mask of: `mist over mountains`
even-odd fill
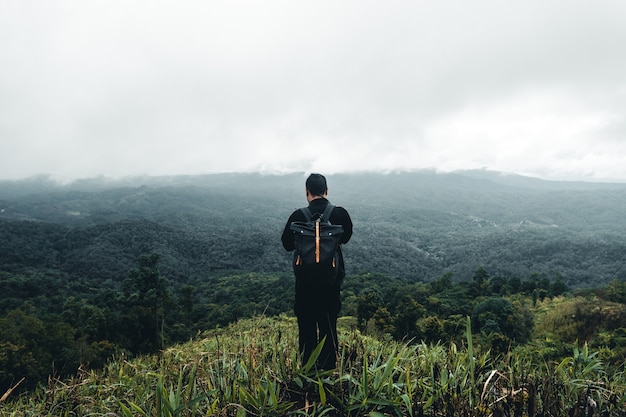
[[[337,174],[328,176],[329,200],[350,210],[356,232],[344,251],[349,274],[379,273],[412,281],[431,281],[450,271],[455,280],[469,280],[476,269],[483,266],[491,275],[526,279],[532,276],[562,276],[569,287],[596,287],[617,278],[625,280],[624,254],[626,247],[626,221],[623,214],[626,203],[626,184],[555,182],[482,170],[447,173],[424,171],[382,174],[378,173]],[[118,180],[86,179],[62,186],[44,177],[29,180],[0,182],[0,271],[59,271],[95,285],[106,280],[120,282],[142,253],[160,253],[162,271],[172,282],[188,283],[235,271],[289,273],[290,255],[282,249],[279,236],[291,211],[306,204],[303,173],[283,175],[239,174],[132,178]]]

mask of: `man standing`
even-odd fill
[[[337,349],[338,343],[336,325],[341,305],[340,289],[345,273],[340,247],[337,261],[338,275],[334,283],[319,284],[323,277],[315,284],[300,278],[296,275],[295,292],[295,303],[294,310],[298,320],[299,338],[299,347],[302,358],[303,364],[307,363],[313,351],[322,339],[326,339],[317,362],[318,367],[325,370],[334,369],[336,365]],[[320,174],[311,174],[306,181],[306,195],[310,213],[318,217],[323,214],[329,202],[327,198],[328,192],[326,178]],[[349,242],[352,232],[352,221],[347,211],[343,208],[336,206],[330,214],[329,219],[324,219],[334,225],[343,225],[343,233],[340,240],[341,244]],[[289,218],[282,234],[282,244],[287,251],[296,250],[294,236],[290,226],[294,222],[304,222],[308,220],[302,209],[293,212]]]

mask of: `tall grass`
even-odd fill
[[[278,318],[257,317],[206,333],[202,339],[167,349],[157,356],[146,356],[133,359],[117,358],[100,371],[83,371],[68,381],[51,380],[48,385],[30,394],[8,399],[0,405],[0,416],[155,416],[159,417],[188,416],[440,416],[512,416],[623,415],[626,392],[626,377],[623,369],[609,370],[587,346],[576,347],[570,356],[555,362],[545,361],[538,355],[525,355],[514,352],[498,356],[483,348],[473,339],[468,322],[465,340],[461,345],[382,341],[362,334],[348,326],[340,326],[340,353],[338,370],[318,372],[314,366],[317,349],[308,363],[301,367],[298,359],[296,323],[293,318],[282,316]]]

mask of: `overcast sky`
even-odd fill
[[[443,171],[484,168],[552,179],[626,182],[626,1],[517,1],[306,1],[302,0],[94,1],[87,0],[59,1],[0,0],[0,179],[17,179],[45,173],[62,180],[99,176],[194,174],[241,171],[334,173],[347,171],[433,168]]]

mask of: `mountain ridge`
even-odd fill
[[[0,197],[9,193],[19,194],[50,191],[54,189],[77,190],[95,190],[105,188],[114,188],[144,185],[159,185],[159,186],[180,184],[197,185],[210,180],[214,184],[218,183],[231,184],[233,180],[256,178],[305,177],[306,172],[268,173],[260,172],[232,172],[186,175],[164,175],[156,176],[144,175],[128,176],[116,178],[103,176],[79,178],[71,181],[63,182],[54,180],[52,176],[43,174],[27,178],[14,180],[0,179]],[[626,188],[626,182],[565,180],[553,180],[507,172],[484,169],[475,169],[457,170],[445,172],[432,169],[421,169],[419,170],[373,171],[359,171],[329,174],[328,178],[341,177],[378,177],[385,178],[405,176],[418,176],[443,179],[447,178],[456,180],[467,179],[485,180],[494,183],[511,187],[545,189],[587,189]]]
[[[331,202],[348,208],[355,224],[355,237],[345,249],[349,269],[354,273],[378,272],[415,280],[429,281],[451,271],[459,281],[469,279],[476,268],[483,266],[495,274],[525,278],[534,273],[549,274],[555,271],[564,275],[570,286],[603,285],[615,278],[626,278],[618,252],[626,247],[626,224],[620,208],[626,206],[626,185],[565,184],[515,178],[511,186],[508,175],[484,171],[468,173],[443,174],[433,171],[420,172],[341,174],[328,176]],[[15,222],[39,222],[40,226],[23,226],[39,238],[30,245],[50,252],[37,258],[65,260],[67,273],[81,273],[70,268],[88,263],[89,255],[105,263],[106,256],[116,256],[120,265],[114,269],[119,275],[143,252],[162,252],[167,260],[163,269],[180,278],[186,273],[198,276],[214,274],[225,268],[267,272],[289,271],[289,255],[282,250],[278,237],[290,212],[306,204],[304,189],[305,173],[279,175],[223,174],[126,180],[123,186],[100,180],[47,188],[42,192],[40,184],[29,189],[28,182],[15,194],[15,184],[0,183],[0,236],[4,236],[5,256],[30,251]],[[87,246],[82,249],[66,249],[77,246],[67,241],[67,235]],[[29,265],[38,268],[56,268],[58,262]],[[131,241],[141,241],[141,245],[123,245],[124,233]],[[88,271],[108,270],[94,262]],[[9,241],[23,242],[12,248]],[[46,223],[57,225],[50,230]]]

